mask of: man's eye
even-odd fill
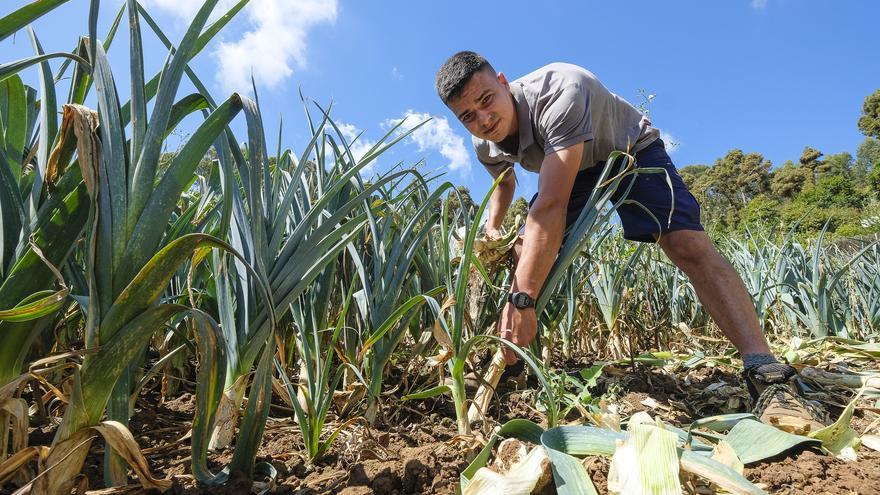
[[[468,122],[472,120],[473,114],[466,114],[461,120],[464,122]]]
[[[485,104],[487,104],[491,101],[492,97],[492,95],[488,95],[484,97],[482,102]]]

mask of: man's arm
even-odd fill
[[[562,241],[565,224],[568,202],[581,159],[584,143],[580,143],[546,156],[540,170],[538,196],[529,210],[525,228],[525,237],[522,255],[517,267],[513,283],[513,290],[528,293],[533,299],[537,297],[554,262]]]
[[[561,244],[564,230],[568,202],[583,152],[583,142],[547,155],[542,164],[539,176],[539,185],[538,196],[530,208],[525,227],[525,236],[522,253],[516,268],[512,285],[512,292],[525,292],[536,300],[554,262]],[[534,308],[518,310],[509,302],[503,309],[500,322],[501,337],[508,339],[520,346],[526,346],[533,340],[537,330],[537,320]],[[516,362],[515,354],[507,348],[503,348],[505,358],[508,363]]]
[[[489,237],[501,237],[501,228],[506,213],[511,203],[515,193],[516,185],[515,171],[511,167],[502,180],[493,192],[489,202],[489,215],[486,226],[486,232]]]

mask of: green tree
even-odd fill
[[[876,164],[872,170],[871,170],[866,179],[869,191],[874,194],[876,198],[880,199],[880,164]]]
[[[791,161],[786,161],[783,166],[775,170],[772,174],[770,188],[773,195],[779,198],[789,199],[793,199],[802,191],[810,176],[811,171],[798,165]]]
[[[476,206],[467,187],[463,186],[457,186],[456,190],[450,191],[446,197],[445,201],[447,210],[447,221],[452,222],[458,216],[463,215],[467,222],[471,220],[476,211]],[[436,206],[438,214],[440,210],[440,204]]]
[[[810,176],[811,182],[815,183],[817,179],[818,170],[824,163],[821,159],[823,153],[811,147],[806,146],[799,160],[799,164],[810,171]]]
[[[866,98],[863,104],[862,111],[862,115],[858,121],[858,128],[864,134],[869,137],[880,139],[880,88]]]
[[[765,194],[752,198],[742,211],[740,215],[741,221],[751,225],[759,224],[764,225],[773,225],[779,222],[780,215],[779,209],[783,202],[778,199]]]
[[[854,177],[859,177],[867,178],[867,175],[878,165],[880,165],[880,140],[868,137],[858,146],[856,158],[853,168],[853,173]]]
[[[851,178],[852,169],[854,160],[851,154],[847,152],[840,153],[828,156],[817,168],[817,174],[819,177],[833,175],[845,176]]]
[[[728,200],[713,189],[715,179],[712,173],[712,167],[705,165],[690,165],[679,170],[680,175],[690,191],[696,198],[700,204],[703,223],[714,231],[726,231],[731,221],[728,214],[730,209]]]
[[[810,236],[814,236],[819,233],[827,221],[828,223],[828,231],[835,234],[838,229],[845,228],[850,231],[859,224],[861,216],[859,209],[855,208],[834,206],[829,208],[811,207],[807,205],[801,200],[785,203],[780,209],[780,219],[784,225],[792,225],[798,221],[798,232]]]
[[[710,169],[710,167],[706,165],[690,165],[679,169],[679,173],[689,190],[696,196],[705,191],[700,191],[700,189],[704,184],[700,182],[705,178],[706,174]]]
[[[807,205],[825,208],[837,207],[850,208],[860,208],[864,205],[866,198],[864,193],[858,189],[852,181],[844,176],[834,175],[821,178],[816,184],[805,189],[797,199]]]
[[[723,231],[734,228],[739,221],[739,212],[755,196],[769,192],[770,188],[770,172],[771,163],[758,153],[745,153],[741,150],[733,149],[725,157],[718,159],[712,167],[701,165],[693,165],[682,168],[680,172],[683,180],[700,203],[705,223],[715,229]]]
[[[529,205],[527,200],[520,196],[514,200],[507,211],[503,220],[502,226],[505,232],[509,231],[510,229],[515,228],[516,224],[515,224],[517,216],[519,215],[524,223],[529,211]]]
[[[769,191],[771,162],[758,153],[751,153],[745,154],[742,150],[733,149],[724,158],[717,160],[710,173],[708,186],[710,194],[717,194],[726,199],[730,206],[737,207],[742,207],[752,198],[758,195]]]

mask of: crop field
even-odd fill
[[[279,130],[265,128],[258,96],[211,94],[188,63],[236,19],[246,0],[217,17],[209,17],[218,0],[206,0],[180,39],[170,40],[139,2],[91,2],[89,27],[67,52],[46,53],[29,24],[66,0],[44,0],[2,9],[0,41],[14,35],[33,44],[34,56],[0,64],[0,493],[52,495],[69,493],[524,494],[880,493],[880,245],[871,231],[843,237],[829,220],[807,234],[794,223],[746,227],[714,240],[745,282],[773,351],[799,370],[805,397],[828,411],[827,426],[820,430],[757,422],[742,376],[742,360],[699,303],[693,286],[656,246],[624,242],[609,199],[628,175],[638,174],[628,154],[616,152],[607,161],[626,165],[617,176],[607,169],[559,254],[537,303],[539,338],[526,350],[497,338],[496,321],[511,284],[511,244],[526,211],[510,212],[507,238],[489,240],[480,229],[490,196],[472,199],[467,190],[412,163],[369,178],[360,172],[409,135],[394,126],[359,158],[328,106],[302,98],[310,136],[298,150],[276,141]],[[142,36],[160,39],[170,53],[159,73],[144,72]],[[174,152],[168,152],[168,138],[185,118],[202,118]],[[109,64],[110,49],[130,52],[130,65]],[[520,363],[505,369],[500,346],[515,350]],[[115,18],[109,32],[96,32],[98,14]],[[27,74],[36,74],[36,88],[25,83]],[[183,81],[199,90],[186,95]]]

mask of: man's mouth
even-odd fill
[[[497,128],[500,122],[500,120],[497,120],[486,132],[486,134],[489,135],[493,134],[494,132]]]

